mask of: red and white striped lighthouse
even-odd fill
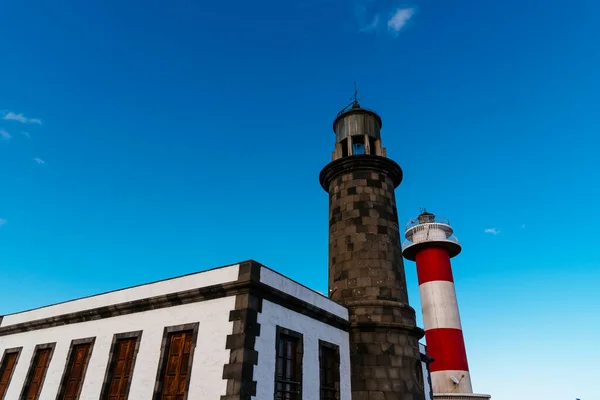
[[[448,221],[425,211],[423,211],[418,217],[407,224],[405,234],[406,240],[403,244],[403,254],[406,259],[416,262],[426,340],[429,355],[435,360],[430,364],[431,377],[434,397],[439,399],[464,398],[489,398],[489,395],[473,395],[472,387],[452,271],[450,259],[460,253],[461,248]]]

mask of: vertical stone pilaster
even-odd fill
[[[224,366],[223,379],[227,379],[226,395],[221,396],[221,400],[249,400],[256,395],[256,382],[253,377],[254,367],[258,362],[258,353],[255,349],[256,337],[260,336],[260,325],[258,321],[258,315],[262,310],[262,298],[250,291],[236,295],[235,308],[230,313],[229,319],[233,324],[232,334],[227,336],[226,348],[230,350],[230,362]],[[253,261],[249,261],[240,264],[238,281],[260,281],[260,264]]]

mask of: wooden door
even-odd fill
[[[184,400],[187,385],[189,368],[189,363],[192,345],[192,331],[188,331],[171,334],[169,342],[169,347],[163,379],[163,383],[161,396],[161,400]]]
[[[70,359],[67,368],[66,374],[61,396],[59,396],[59,400],[78,400],[83,382],[85,372],[90,353],[91,347],[90,342],[85,344],[75,345],[72,350]]]
[[[135,347],[137,343],[137,338],[129,338],[118,340],[115,346],[114,361],[112,366],[112,370],[110,373],[110,386],[106,400],[126,400],[127,396],[127,391],[131,377],[135,352]]]
[[[27,400],[38,400],[45,375],[49,364],[51,351],[53,349],[47,348],[45,349],[39,349],[36,354],[30,379],[26,388],[24,399]]]
[[[4,399],[5,394],[8,387],[9,381],[15,366],[18,354],[16,351],[12,353],[8,353],[5,357],[1,367],[0,368],[0,399]]]

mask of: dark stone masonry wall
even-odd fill
[[[423,335],[423,331],[416,327],[415,313],[408,302],[394,190],[400,182],[402,174],[396,163],[383,157],[363,155],[349,157],[332,162],[321,172],[321,183],[329,193],[329,280],[330,298],[349,308],[351,326],[350,331],[351,381],[353,400],[421,400],[425,398],[421,380],[418,376],[421,371],[418,341]]]
[[[330,296],[334,300],[342,302],[346,299],[354,299],[363,298],[400,301],[404,303],[408,302],[402,256],[393,181],[383,172],[356,171],[340,175],[330,183],[329,232],[330,241],[329,248],[330,265],[329,284],[331,289],[338,289]]]

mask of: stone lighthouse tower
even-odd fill
[[[489,399],[490,395],[473,394],[462,329],[450,260],[461,252],[461,247],[453,233],[453,229],[447,220],[423,210],[421,214],[407,224],[405,228],[404,257],[416,263],[428,353],[434,360],[430,365],[434,399]]]
[[[353,103],[339,113],[332,125],[337,139],[331,161],[320,173],[320,185],[329,193],[329,297],[349,309],[351,325],[350,338],[351,386],[352,400],[425,400],[418,342],[424,331],[417,327],[414,308],[409,307],[394,190],[402,181],[402,171],[398,164],[387,157],[380,136],[382,120],[375,112],[362,108],[355,97]]]

